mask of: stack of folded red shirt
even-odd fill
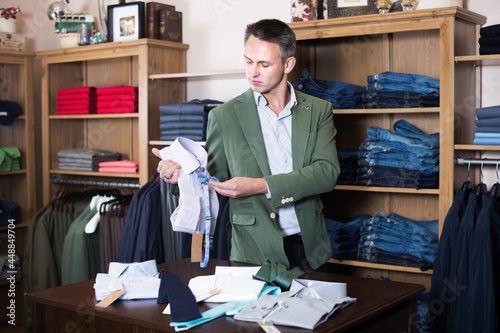
[[[97,113],[101,114],[112,113],[131,113],[138,112],[137,101],[138,103],[138,88],[131,86],[114,86],[112,87],[97,88]]]
[[[133,161],[125,160],[122,160],[118,161],[108,161],[99,163],[99,172],[118,173],[128,173],[137,174],[139,165],[138,161],[134,160]]]
[[[97,109],[97,96],[95,87],[85,86],[87,87],[80,87],[64,89],[57,91],[57,107],[56,114],[59,115],[88,114],[92,113],[96,113]]]

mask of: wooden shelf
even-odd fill
[[[477,66],[481,66],[500,65],[500,54],[497,54],[493,55],[483,55],[461,56],[456,56],[454,60],[458,63],[463,62],[469,62],[473,64],[471,65]]]
[[[237,69],[233,70],[228,70],[218,71],[204,72],[182,73],[159,74],[150,75],[149,78],[153,80],[156,79],[170,79],[193,78],[199,78],[217,76],[228,76],[244,74],[246,72],[242,69]]]
[[[27,173],[27,170],[23,169],[19,170],[4,172],[0,172],[0,177],[4,176],[19,175],[23,175]]]
[[[145,38],[133,41],[108,43],[43,51],[37,53],[41,60],[42,158],[43,198],[44,203],[48,203],[61,186],[59,182],[52,182],[51,177],[56,176],[64,177],[71,186],[77,187],[77,182],[70,182],[71,177],[92,177],[104,182],[110,179],[112,184],[118,178],[132,179],[139,187],[147,183],[156,167],[155,158],[150,151],[149,140],[160,137],[161,131],[158,125],[161,114],[157,111],[161,105],[184,102],[186,98],[186,83],[172,80],[149,80],[150,75],[186,72],[186,55],[189,45]],[[138,87],[137,113],[68,115],[57,115],[57,92],[63,88],[83,86],[107,87],[112,86],[131,86]],[[77,149],[79,148],[102,149],[120,153],[123,159],[139,161],[139,174],[86,172],[53,170],[58,160],[58,152],[64,149]],[[89,187],[93,186],[93,180],[89,180]]]
[[[338,115],[349,114],[347,115],[356,114],[402,114],[407,113],[411,114],[420,113],[439,113],[440,111],[439,107],[433,107],[431,108],[398,108],[376,109],[334,109],[333,111],[334,115],[340,114]]]
[[[77,176],[90,176],[95,177],[116,178],[130,178],[137,179],[139,178],[139,174],[120,173],[113,173],[95,172],[77,171],[55,170],[50,170],[51,175],[52,174],[66,175]]]
[[[500,145],[484,145],[464,144],[456,144],[455,146],[455,150],[474,151],[500,151]]]
[[[403,193],[412,194],[422,194],[439,195],[439,189],[420,189],[406,188],[384,187],[367,186],[345,185],[337,185],[334,190],[356,191],[367,192],[390,193],[394,193],[405,194]]]
[[[424,271],[422,271],[418,268],[392,265],[373,263],[361,261],[348,260],[344,260],[330,259],[329,262],[335,264],[368,268],[393,271],[413,273],[424,274],[432,275],[433,271],[432,269]]]
[[[149,140],[149,145],[154,146],[169,146],[175,141],[167,141],[155,140],[151,140],[150,142]],[[204,141],[196,141],[202,146],[206,145]]]
[[[96,114],[74,115],[51,115],[50,114],[49,119],[54,120],[66,120],[87,119],[91,120],[94,119],[110,119],[125,118],[123,119],[130,118],[139,118],[139,114],[137,113],[121,113],[119,114]]]

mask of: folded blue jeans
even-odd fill
[[[413,74],[387,71],[381,73],[373,75],[367,76],[367,83],[380,82],[399,83],[403,83],[423,86],[440,89],[440,80],[436,79],[429,76]]]
[[[374,247],[382,249],[391,252],[409,255],[412,255],[416,257],[429,263],[433,263],[436,253],[430,250],[423,249],[419,250],[413,249],[415,248],[410,248],[402,244],[388,241],[384,240],[376,239],[377,240],[361,241],[360,239],[360,245],[359,250],[361,251],[364,249],[370,249]]]
[[[425,262],[425,261],[412,255],[406,254],[395,253],[387,251],[374,247],[368,249],[364,249],[359,252],[359,260],[362,260],[376,263],[393,265],[409,267],[417,267],[424,271],[432,268],[432,263]]]
[[[428,157],[432,158],[433,157],[439,156],[439,148],[432,148],[434,149],[419,147],[411,147],[404,143],[386,140],[381,140],[368,138],[366,142],[361,143],[359,147],[360,150],[379,152],[392,151],[409,151],[418,157],[424,158]]]
[[[421,165],[420,163],[416,163],[408,160],[395,160],[375,158],[364,158],[359,160],[359,166],[362,167],[379,166],[394,167],[420,171],[427,174],[431,173],[435,173],[439,171],[439,166],[427,165]]]
[[[439,88],[433,88],[425,86],[408,83],[379,82],[374,82],[376,83],[371,83],[367,84],[366,90],[369,92],[380,91],[411,91],[421,93],[426,95],[430,95],[439,96]]]
[[[423,239],[427,242],[436,242],[438,239],[438,228],[439,230],[438,220],[431,220],[427,221],[410,219],[391,212],[388,216],[376,213],[374,217],[365,221],[363,226],[382,226],[401,233],[410,235],[415,239],[419,240]]]
[[[421,148],[434,149],[439,147],[439,134],[427,134],[415,128],[409,127],[407,122],[401,122],[401,120],[394,124],[394,133],[388,130],[375,126],[368,127],[367,132],[369,139],[403,143],[404,144],[411,147],[417,147]],[[419,133],[414,132],[414,130],[420,131]]]

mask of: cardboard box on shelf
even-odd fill
[[[26,51],[25,50],[25,34],[15,33],[0,32],[0,50]]]

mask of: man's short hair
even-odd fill
[[[295,55],[296,43],[295,35],[292,29],[285,23],[276,19],[264,19],[248,25],[245,32],[244,43],[246,43],[251,34],[260,40],[277,44],[279,46],[280,54],[283,63],[285,63],[286,59]]]

